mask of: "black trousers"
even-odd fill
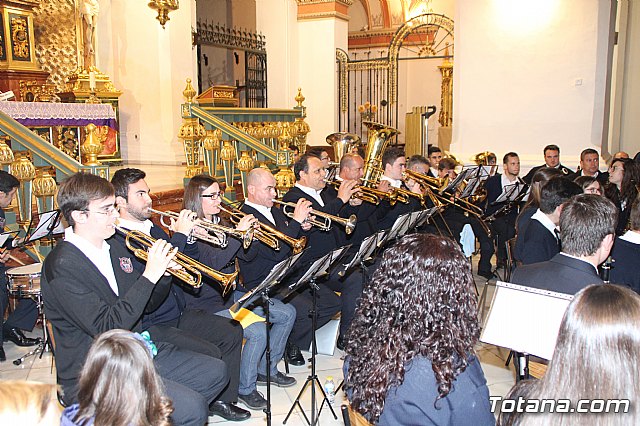
[[[497,260],[502,263],[506,261],[506,251],[505,242],[516,236],[516,230],[515,225],[517,216],[510,214],[498,218],[493,222],[491,227],[493,231],[494,236],[497,240]]]
[[[294,325],[289,336],[289,341],[303,350],[307,350],[310,346],[312,338],[312,321],[310,313],[312,309],[312,294],[310,289],[306,283],[302,289],[297,290],[292,294],[285,298],[280,295],[276,297],[286,303],[292,304],[296,309],[297,313]],[[324,283],[318,282],[319,289],[317,293],[317,329],[328,323],[335,314],[341,310],[342,302],[339,296],[330,288]]]
[[[3,329],[17,328],[23,330],[33,330],[38,317],[38,312],[36,303],[31,298],[24,298],[19,301],[15,309],[4,322],[4,327],[0,327],[0,348],[2,345],[3,337]],[[4,274],[6,268],[0,268],[0,325],[2,325],[7,307],[9,303],[6,277]]]
[[[359,267],[351,269],[344,277],[339,277],[337,269],[332,272],[328,280],[324,284],[330,289],[341,293],[340,297],[342,301],[340,328],[340,336],[344,336],[353,319],[357,305],[362,294],[363,286],[363,275]]]
[[[172,343],[180,348],[223,360],[228,372],[228,383],[224,390],[217,399],[224,402],[237,403],[243,333],[241,325],[237,321],[197,310],[185,310],[177,322],[148,327],[152,340]]]
[[[170,344],[158,342],[158,354],[154,359],[154,363],[158,372],[163,379],[167,394],[173,402],[174,411],[172,415],[173,423],[177,425],[201,426],[207,423],[208,419],[209,404],[220,394],[227,385],[229,380],[226,367],[223,361],[200,353],[184,350]]]

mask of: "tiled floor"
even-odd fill
[[[8,360],[0,364],[0,380],[23,379],[51,383],[55,383],[55,374],[52,370],[51,354],[47,353],[41,358],[32,356],[19,366],[15,366],[11,361],[27,352],[27,348],[20,348],[9,342],[4,344]],[[504,349],[480,343],[476,348],[488,383],[491,395],[505,396],[514,383],[514,372],[503,365],[509,352]],[[298,381],[297,385],[283,390],[274,386],[271,391],[272,405],[272,424],[282,424],[301,388],[310,373],[310,367],[307,362],[307,366],[291,367],[291,373]],[[321,383],[325,382],[327,376],[332,376],[337,386],[343,378],[341,352],[337,350],[333,356],[318,355],[317,364],[317,374]],[[329,409],[325,406],[320,415],[320,425],[343,425],[340,409],[340,405],[345,395],[340,390],[336,395],[336,400],[333,406],[338,419],[334,419]],[[266,422],[264,413],[260,411],[252,411],[252,419],[241,423],[245,425],[264,425]],[[308,386],[300,401],[303,408],[309,417],[311,412],[311,390]],[[295,409],[286,424],[294,426],[307,424],[303,418],[300,411]],[[211,417],[209,425],[221,425],[227,423],[232,424],[218,417]],[[480,277],[475,277],[481,291],[485,281]],[[486,305],[490,303],[493,286],[490,286]],[[28,335],[34,336],[41,330],[37,329]],[[284,367],[281,362],[280,370],[284,372]],[[266,392],[266,388],[262,387],[259,391]]]

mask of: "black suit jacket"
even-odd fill
[[[568,294],[575,294],[583,288],[592,284],[603,284],[594,267],[590,264],[584,261],[566,256],[561,253],[556,255],[549,261],[518,267],[514,272],[511,279],[512,283]]]
[[[554,235],[538,220],[532,219],[529,223],[523,236],[521,257],[517,259],[526,265],[550,260],[553,257],[560,252],[558,241]]]
[[[392,207],[388,200],[382,201],[376,210],[377,216],[377,230],[382,230],[391,228],[399,216],[412,212],[420,210],[423,208],[419,200],[415,197],[409,197],[409,203],[405,204],[406,203],[397,202]]]
[[[344,227],[336,226],[337,233],[340,245],[352,244],[356,250],[361,242],[367,237],[373,234],[377,228],[377,223],[376,212],[377,206],[371,203],[363,202],[357,206],[353,206],[348,203],[344,203],[338,214],[341,218],[348,218],[352,215],[357,216],[357,221],[356,226],[352,233],[348,235],[344,232]],[[327,197],[332,200],[338,197],[338,192],[334,187],[327,186],[322,192],[326,192]]]
[[[343,230],[336,229],[342,225],[332,224],[330,231],[324,231],[315,226],[308,231],[303,231],[303,234],[307,236],[307,250],[300,262],[307,263],[319,258],[340,246],[341,239],[340,234]],[[333,215],[338,215],[344,204],[342,200],[338,198],[331,198],[331,195],[324,190],[321,193],[321,197],[325,205],[321,206],[316,200],[297,187],[293,187],[283,196],[283,201],[292,203],[296,203],[301,197],[311,202],[313,209]],[[320,217],[316,219],[322,220]]]
[[[524,182],[528,184],[531,184],[532,179],[536,172],[542,168],[547,167],[549,167],[545,164],[538,166],[532,168],[523,178]],[[558,169],[562,172],[564,176],[569,176],[573,174],[574,174],[574,172],[561,164],[559,164]]]
[[[640,261],[640,244],[635,244],[617,237],[615,241],[611,254],[614,261],[611,268],[610,275],[610,282],[617,284],[626,285],[630,287],[639,294],[640,292],[640,274],[638,270],[638,264]]]
[[[107,280],[93,263],[74,245],[65,241],[59,243],[43,262],[41,285],[46,314],[52,326],[56,345],[56,366],[58,382],[63,388],[69,401],[75,400],[80,370],[94,338],[101,333],[113,329],[122,329],[141,331],[140,319],[155,287],[155,285],[133,268],[133,255],[122,245],[113,239],[109,241],[111,261],[118,285],[119,295],[114,294]],[[170,277],[164,277],[159,281],[164,285],[170,284]]]
[[[491,215],[496,212],[501,208],[505,206],[506,203],[504,202],[493,204],[502,193],[503,192],[502,181],[502,176],[500,173],[496,173],[495,175],[487,179],[485,183],[485,188],[487,192],[486,205],[485,213],[487,216]],[[512,217],[514,221],[518,214],[518,208],[514,208],[506,215]]]
[[[245,250],[239,249],[238,256],[240,270],[243,280],[243,286],[245,290],[250,290],[254,288],[266,278],[274,265],[291,256],[292,252],[291,247],[284,242],[280,242],[280,250],[276,251],[260,241],[253,241],[249,249]],[[290,237],[294,238],[298,238],[302,236],[302,231],[301,226],[296,220],[290,220],[283,214],[281,210],[275,207],[270,210],[276,223],[275,225],[257,210],[252,207],[245,204],[241,209],[244,213],[253,214],[260,222],[275,228]]]
[[[598,172],[598,176],[597,174],[596,179],[603,187],[607,182],[609,177],[609,173],[607,172]],[[582,171],[578,170],[576,172],[569,175],[568,178],[572,181],[581,176],[581,172]]]

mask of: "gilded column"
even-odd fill
[[[229,197],[231,194],[231,198],[235,198],[234,180],[234,165],[236,156],[236,152],[235,148],[230,140],[223,140],[223,144],[220,150],[220,158],[222,162],[224,172],[225,182],[226,187],[225,188],[225,196]]]
[[[245,199],[247,196],[247,191],[246,178],[248,173],[254,168],[255,162],[253,158],[250,155],[249,151],[240,151],[240,155],[237,161],[237,166],[240,171],[243,192]]]
[[[16,159],[10,166],[10,173],[20,181],[20,186],[17,193],[19,216],[17,220],[18,225],[25,228],[30,224],[32,217],[32,207],[33,191],[32,182],[36,174],[35,167],[29,158],[27,152],[16,153]]]
[[[304,154],[306,150],[306,143],[307,135],[310,131],[310,126],[305,122],[306,114],[306,107],[302,105],[305,99],[301,92],[301,88],[298,88],[298,93],[295,98],[297,105],[294,109],[299,109],[301,112],[301,116],[296,118],[293,125],[295,129],[295,133],[294,142],[298,149],[300,155]]]
[[[33,194],[35,195],[37,204],[37,209],[39,213],[55,210],[55,196],[57,189],[57,184],[55,178],[55,168],[48,168],[40,168],[36,170],[36,176],[33,180]],[[51,238],[42,238],[40,241],[40,254],[45,255],[53,248],[54,240]]]
[[[3,137],[5,138],[0,139],[0,164],[3,170],[9,171],[9,166],[14,160],[14,156],[13,152],[8,144],[11,139],[7,136]]]
[[[279,197],[283,196],[295,183],[295,176],[291,168],[293,153],[288,147],[292,140],[289,123],[284,123],[281,134],[278,138],[278,149],[276,155],[276,164],[279,168],[279,170],[275,176],[276,183],[276,187]]]
[[[185,179],[189,179],[192,177],[202,173],[202,167],[200,164],[200,152],[202,145],[202,140],[206,135],[206,130],[200,123],[197,117],[186,116],[183,112],[183,123],[179,129],[178,138],[182,139],[186,160],[186,166]],[[191,84],[191,79],[186,79],[187,84],[183,94],[186,100],[187,107],[191,105],[196,94],[195,90]]]
[[[214,130],[206,130],[206,135],[203,140],[203,149],[205,165],[210,176],[215,177],[217,173],[217,166],[219,162],[219,158],[220,144],[222,136],[222,132],[219,128]]]
[[[442,65],[438,67],[442,73],[441,94],[441,105],[438,123],[442,126],[438,129],[438,146],[442,149],[446,151],[450,150],[452,138],[453,102],[453,63],[449,54],[449,46],[447,45],[445,52],[445,58]]]

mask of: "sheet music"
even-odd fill
[[[534,355],[548,360],[552,357],[555,347],[558,331],[566,309],[573,297],[572,295],[507,283],[498,281],[485,326],[480,337],[480,341]]]
[[[328,254],[316,260],[296,283],[289,285],[289,288],[293,290],[313,278],[327,273],[331,264],[343,256],[346,251],[352,245],[346,245],[334,250]]]
[[[53,211],[45,212],[39,214],[39,220],[38,224],[30,234],[26,242],[32,242],[51,234],[59,234],[64,233],[64,227],[60,220],[60,210],[55,210]]]
[[[0,247],[3,247],[8,240],[10,238],[14,238],[17,234],[19,232],[15,232],[11,231],[9,232],[5,232],[0,234]]]
[[[493,203],[500,203],[509,201],[513,201],[517,198],[521,191],[525,186],[527,184],[517,181],[512,184],[505,185],[501,194],[497,198]]]

